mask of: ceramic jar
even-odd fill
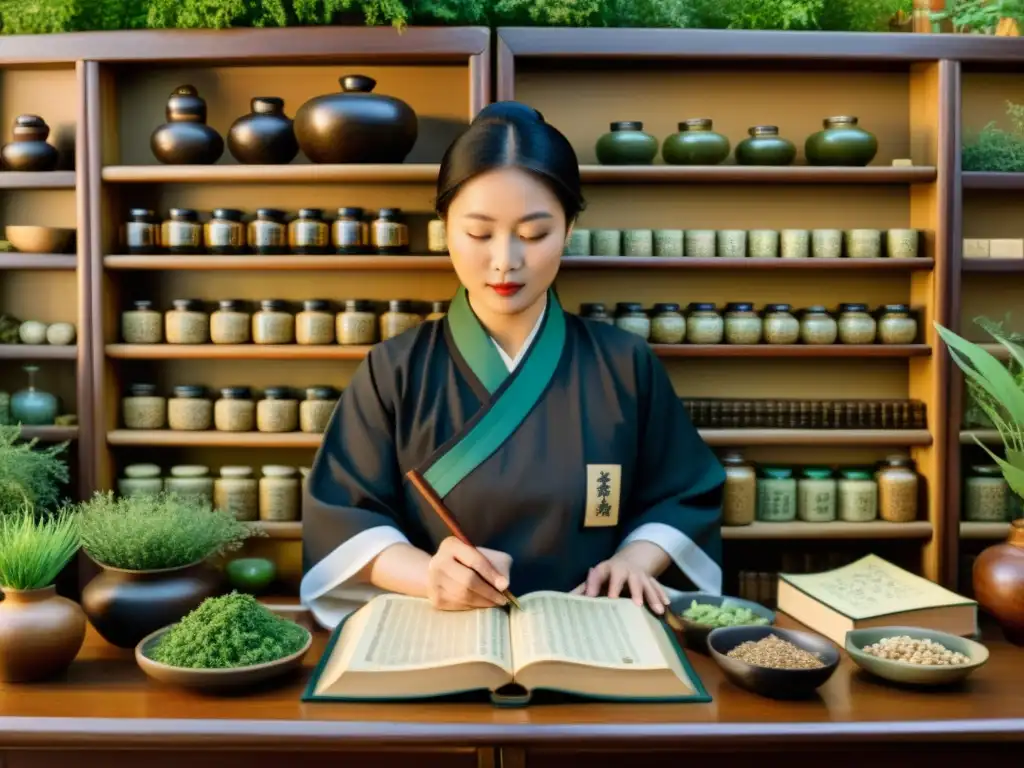
[[[377,340],[377,318],[374,312],[372,301],[363,299],[351,299],[344,302],[343,311],[339,312],[336,318],[336,337],[339,344],[344,345],[371,345]]]
[[[299,519],[300,503],[300,479],[296,468],[291,466],[269,465],[262,468],[263,476],[259,481],[259,516],[261,520],[269,522],[282,522],[293,521]]]
[[[899,304],[883,305],[877,324],[877,330],[878,340],[883,344],[911,344],[915,342],[918,332],[917,320],[910,313],[910,309],[907,305]]]
[[[190,255],[201,253],[203,246],[203,226],[200,222],[198,212],[192,209],[180,208],[172,208],[169,212],[169,218],[162,223],[161,230],[161,247],[171,254]]]
[[[596,256],[618,256],[622,255],[622,234],[620,230],[614,229],[596,229],[592,231],[591,239],[592,243],[592,253]]]
[[[16,117],[12,133],[12,141],[4,146],[0,150],[4,171],[42,172],[55,170],[59,159],[58,149],[46,142],[51,129],[40,116],[27,114]]]
[[[718,165],[728,157],[730,150],[730,142],[725,136],[713,130],[713,120],[705,118],[695,118],[678,123],[678,132],[667,137],[662,145],[662,155],[666,164],[675,165]]]
[[[263,208],[256,211],[256,218],[248,223],[247,238],[248,247],[258,255],[279,255],[287,253],[287,226],[285,213],[277,209]]]
[[[876,474],[879,498],[878,503],[880,518],[888,522],[899,523],[913,522],[918,517],[918,492],[919,480],[912,458],[904,455],[893,455],[886,458]]]
[[[865,470],[850,468],[841,471],[841,477],[838,483],[838,519],[847,522],[869,522],[877,519],[878,503],[878,486],[871,473]]]
[[[731,302],[727,304],[724,318],[725,324],[725,339],[728,344],[741,345],[750,345],[757,344],[761,341],[762,333],[762,318],[754,311],[753,304],[745,302]]]
[[[19,422],[24,425],[53,425],[60,409],[60,401],[58,397],[35,386],[35,377],[39,370],[38,365],[24,365],[23,370],[27,373],[28,379],[27,387],[16,392],[10,398],[10,411],[15,423]]]
[[[298,403],[289,387],[267,387],[264,391],[264,397],[257,403],[256,420],[257,429],[261,432],[273,433],[292,432],[298,430]]]
[[[205,388],[201,386],[185,385],[180,385],[173,388],[173,396],[167,400],[167,417],[168,427],[173,430],[186,431],[202,431],[210,429],[213,423],[213,404],[207,395]]]
[[[747,256],[747,232],[744,230],[717,230],[716,252],[718,257],[725,258],[743,258]]]
[[[842,255],[843,241],[843,231],[836,229],[816,229],[811,231],[811,256],[814,258],[840,258]]]
[[[919,251],[920,234],[917,229],[890,229],[886,231],[886,255],[890,258],[917,258]]]
[[[294,134],[293,121],[284,114],[284,100],[277,97],[256,97],[250,100],[250,114],[238,118],[230,127],[227,137],[227,145],[231,154],[240,164],[286,164],[291,162],[298,153],[298,144]]]
[[[1024,646],[1024,602],[1021,598],[1024,593],[1024,519],[1017,519],[1011,523],[1010,532],[1005,542],[987,548],[980,553],[973,566],[973,582],[974,594],[980,605],[996,619],[1008,640],[1015,645]]]
[[[676,303],[658,303],[654,305],[651,321],[651,334],[650,339],[653,343],[662,344],[678,344],[684,341],[686,333],[686,320],[680,312],[680,305]]]
[[[123,471],[124,476],[118,480],[118,491],[120,495],[128,497],[138,495],[153,495],[158,494],[163,490],[164,482],[161,476],[161,469],[159,465],[148,463],[128,464]]]
[[[369,229],[364,217],[364,209],[357,207],[344,207],[338,209],[336,218],[332,225],[331,240],[335,252],[342,255],[349,255],[367,253],[370,249],[370,242]]]
[[[738,144],[735,151],[736,162],[740,165],[781,166],[790,165],[795,158],[796,148],[792,142],[779,136],[778,126],[754,126],[748,129],[749,137]]]
[[[258,480],[252,476],[253,471],[251,466],[221,466],[220,477],[214,481],[214,507],[233,514],[237,521],[258,521]]]
[[[650,165],[658,154],[658,143],[655,137],[643,131],[643,123],[639,121],[617,121],[610,124],[610,131],[599,138],[595,147],[596,155],[599,163],[605,165]]]
[[[974,522],[1005,522],[1011,493],[1007,482],[998,464],[976,465],[971,467],[969,476],[965,478],[963,520]]]
[[[799,229],[785,229],[780,232],[780,254],[781,258],[809,258],[811,254],[810,245],[811,238],[809,230]]]
[[[217,255],[239,255],[245,251],[246,243],[246,227],[243,221],[243,212],[236,209],[221,209],[213,210],[211,220],[204,225],[204,239],[206,249],[211,253]]]
[[[866,305],[857,303],[844,303],[839,306],[840,314],[838,321],[838,333],[840,341],[845,344],[873,344],[876,337],[877,324],[874,318],[868,313]]]
[[[372,78],[358,73],[340,77],[341,92],[319,96],[304,103],[295,114],[294,130],[299,146],[312,163],[362,163],[385,164],[403,162],[416,142],[418,134],[418,120],[415,112],[404,100],[372,92],[378,83]]]
[[[767,344],[780,345],[789,345],[798,343],[800,335],[800,324],[791,311],[791,304],[770,304],[765,306],[763,313],[763,332],[764,340]]]
[[[661,229],[653,231],[653,254],[656,257],[675,258],[684,257],[684,234],[683,230],[675,229]]]
[[[649,340],[651,333],[651,320],[640,303],[628,302],[620,302],[616,304],[615,325],[624,330],[638,335],[645,340]]]
[[[134,255],[151,255],[159,253],[161,241],[161,222],[153,209],[134,208],[129,211],[129,219],[124,223],[122,238],[128,253]]]
[[[757,519],[764,522],[790,522],[796,519],[797,503],[797,483],[791,469],[782,467],[764,467],[758,480],[757,495]]]
[[[753,466],[745,460],[742,454],[737,451],[731,451],[722,456],[721,460],[725,473],[725,480],[722,504],[722,524],[728,526],[750,525],[755,521],[757,501],[757,475]]]
[[[55,585],[24,590],[3,587],[4,598],[0,603],[0,683],[25,683],[47,679],[67,669],[81,650],[86,635],[86,616],[79,604],[57,594]]]
[[[724,337],[725,325],[723,317],[719,314],[715,303],[697,302],[689,303],[687,310],[686,342],[693,344],[717,344],[722,342]]]
[[[170,344],[179,344],[192,345],[203,344],[209,342],[210,322],[209,316],[205,311],[203,301],[195,299],[177,299],[172,302],[173,309],[165,313],[164,320],[166,342]]]
[[[214,404],[214,425],[216,430],[227,432],[249,432],[255,428],[255,417],[256,407],[249,387],[225,387],[220,390],[220,396]]]
[[[251,341],[250,329],[251,321],[246,302],[239,300],[226,299],[218,301],[218,309],[210,315],[210,339],[215,344],[247,344]]]
[[[419,325],[422,321],[422,316],[415,312],[412,301],[408,300],[391,300],[388,304],[388,310],[380,316],[380,337],[383,342],[397,336]]]
[[[370,240],[372,251],[380,255],[399,255],[408,253],[409,247],[409,237],[408,226],[402,219],[402,211],[397,208],[381,208],[370,227]]]
[[[156,385],[147,383],[134,383],[128,386],[128,394],[122,398],[122,418],[125,428],[151,430],[164,428],[166,421],[166,399],[158,394]]]
[[[218,132],[206,124],[207,108],[205,100],[199,96],[196,88],[190,85],[182,85],[175,89],[169,97],[166,107],[167,123],[157,128],[151,136],[150,147],[157,160],[166,164],[215,164],[224,152],[224,141]]]
[[[716,242],[717,238],[717,234],[715,230],[685,230],[684,235],[684,253],[685,257],[694,258],[712,258],[716,256],[717,250]]]
[[[866,166],[874,159],[878,148],[878,142],[875,136],[859,126],[857,116],[836,116],[823,119],[823,130],[814,133],[805,140],[805,155],[809,164],[815,166]]]
[[[780,239],[779,232],[775,230],[758,229],[747,232],[747,245],[748,255],[752,258],[777,258],[779,255],[779,243]]]
[[[649,257],[653,256],[653,231],[649,229],[627,229],[622,232],[622,239],[623,255],[629,257]]]
[[[163,317],[160,312],[153,309],[153,302],[146,300],[133,301],[133,309],[123,312],[121,318],[121,335],[124,342],[130,344],[156,344],[161,343],[163,336]]]
[[[798,488],[797,518],[802,521],[815,523],[828,522],[835,520],[837,512],[837,482],[828,467],[820,468],[805,468],[797,484]]]
[[[800,341],[805,344],[812,345],[827,345],[835,343],[838,336],[838,323],[823,305],[813,305],[802,310],[800,320]]]
[[[305,399],[300,403],[299,412],[299,426],[301,431],[307,433],[321,433],[325,432],[338,400],[338,391],[331,386],[315,386],[305,389]]]
[[[172,492],[180,496],[196,498],[203,502],[212,502],[213,494],[213,480],[209,475],[210,471],[208,466],[202,465],[175,465],[170,468],[170,475],[165,481],[165,488],[168,493]]]
[[[328,253],[330,249],[330,227],[323,218],[323,211],[319,209],[304,208],[298,211],[298,216],[288,224],[288,240],[290,251],[297,254],[312,255],[322,255]]]
[[[316,299],[303,301],[302,311],[296,315],[295,324],[296,343],[303,345],[326,345],[335,343],[335,316],[331,309],[330,300]]]
[[[845,231],[844,235],[846,254],[848,258],[881,258],[881,232],[876,229],[852,229]]]
[[[602,303],[584,303],[580,305],[580,316],[593,321],[611,325],[615,325],[614,317],[608,313],[606,305]]]
[[[294,316],[288,310],[288,305],[285,300],[277,299],[268,299],[260,301],[260,308],[252,317],[252,338],[254,343],[259,344],[276,345],[291,344],[295,341],[294,328]]]

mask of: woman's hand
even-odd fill
[[[500,592],[508,587],[512,557],[505,553],[483,548],[474,549],[452,535],[443,540],[436,553],[429,561],[427,595],[434,607],[445,610],[462,610],[506,605],[507,600]]]
[[[599,596],[607,585],[606,595],[613,598],[619,597],[624,587],[628,586],[630,596],[637,605],[643,605],[645,601],[656,614],[663,614],[670,601],[663,587],[650,572],[652,566],[657,567],[660,573],[662,563],[658,553],[663,554],[659,548],[654,558],[647,557],[647,548],[655,546],[645,542],[635,542],[617,553],[611,558],[598,564],[590,569],[586,581],[578,586],[572,593],[594,597]]]

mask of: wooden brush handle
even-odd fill
[[[445,506],[440,498],[433,489],[416,470],[410,470],[406,475],[409,480],[431,506],[435,512],[455,537],[468,546],[474,546],[462,531],[455,520]]]

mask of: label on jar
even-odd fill
[[[126,245],[130,248],[140,248],[157,246],[159,237],[158,235],[159,229],[157,224],[145,222],[127,222],[125,231]]]
[[[168,248],[185,247],[199,247],[201,240],[201,225],[197,223],[170,220],[162,223],[162,241]]]
[[[794,520],[796,515],[796,503],[795,482],[791,480],[775,481],[758,480],[757,515],[759,520],[771,522],[782,522]]]
[[[210,221],[206,227],[207,245],[211,247],[229,248],[240,248],[244,246],[244,228],[242,224],[236,222],[216,221]]]
[[[285,226],[277,222],[255,220],[249,223],[249,245],[255,248],[266,247],[279,247],[285,245],[286,233]]]
[[[365,245],[365,226],[363,222],[351,220],[338,219],[333,224],[333,231],[334,243],[336,247],[359,247]]]
[[[291,221],[289,231],[290,247],[322,247],[328,245],[328,226],[325,222],[302,220]]]
[[[407,229],[405,225],[401,223],[385,221],[374,221],[373,226],[373,244],[378,247],[398,247],[406,245],[408,241]]]

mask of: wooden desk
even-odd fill
[[[302,768],[412,765],[416,768],[568,768],[572,766],[634,768],[710,757],[728,766],[756,758],[758,768],[781,766],[932,768],[926,760],[948,765],[967,758],[977,767],[1020,766],[1024,749],[1024,650],[990,639],[991,660],[957,690],[929,691],[896,689],[863,674],[846,658],[815,700],[783,703],[766,700],[731,686],[708,657],[690,652],[691,661],[713,698],[713,703],[677,705],[610,705],[592,703],[499,709],[483,704],[350,705],[300,702],[299,695],[309,671],[321,653],[326,636],[318,635],[304,673],[280,686],[241,697],[213,697],[189,693],[151,683],[136,666],[130,652],[110,647],[91,632],[84,649],[65,679],[40,684],[0,686],[0,768],[214,768],[283,768],[288,762]],[[732,760],[721,752],[748,753]],[[794,625],[782,616],[779,625]]]

